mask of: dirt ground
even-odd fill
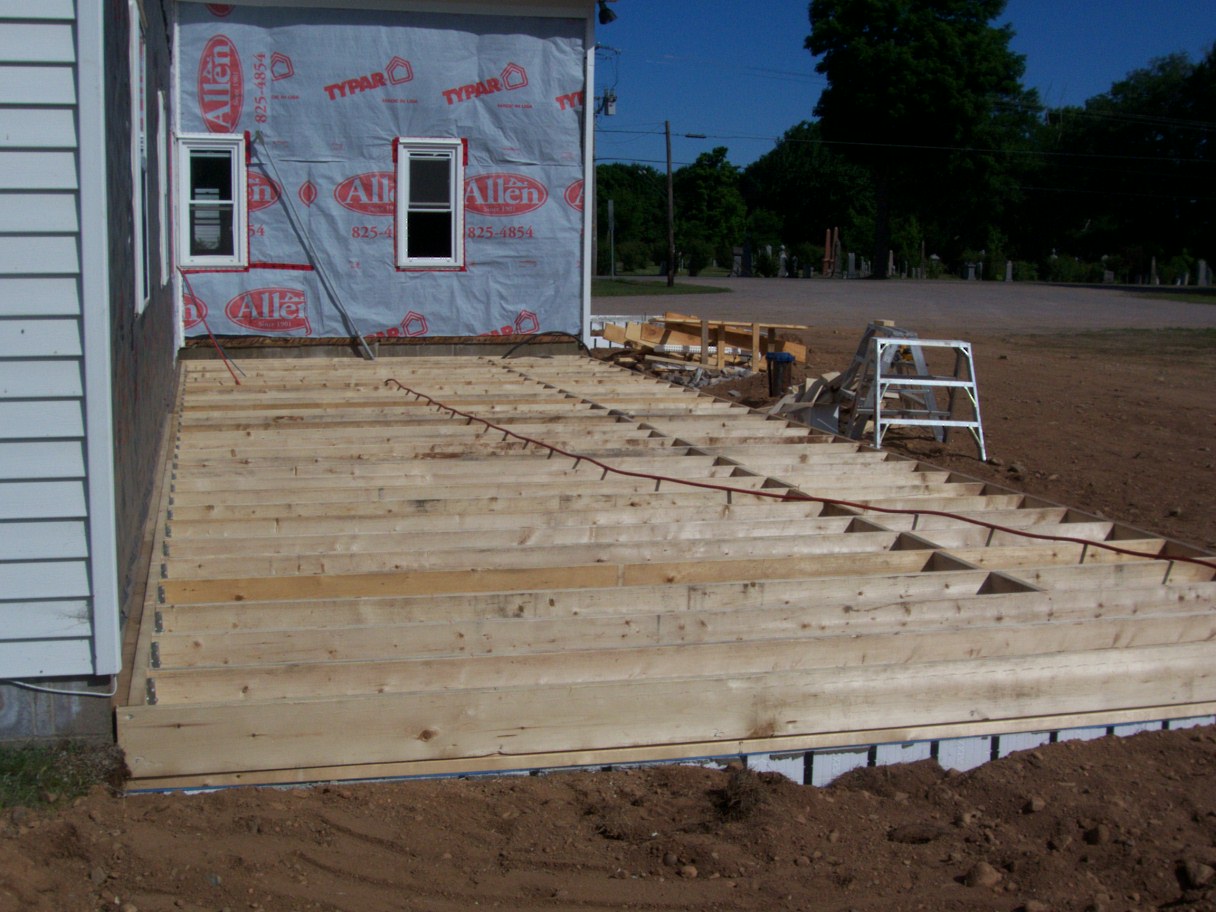
[[[742,910],[1093,912],[1216,910],[1216,729],[1204,728],[1046,745],[961,774],[944,772],[933,763],[854,771],[824,790],[798,786],[773,775],[693,767],[332,786],[307,789],[117,796],[102,789],[60,811],[0,811],[0,910],[167,912],[450,910]],[[893,448],[987,479],[1208,548],[1216,548],[1216,337],[1210,332],[1119,333],[973,337],[991,464],[981,463],[965,436],[943,447],[921,434],[891,440]],[[841,330],[812,339],[811,372],[844,368],[857,345],[857,334]],[[735,381],[739,400],[754,397],[760,382]]]
[[[954,431],[947,445],[938,444],[927,432],[894,429],[883,444],[887,449],[1207,549],[1216,550],[1216,330],[1206,329],[1122,330],[966,337],[972,343],[989,463],[981,462],[968,431]],[[793,381],[849,367],[861,334],[836,328],[802,339],[810,348],[806,370],[796,369]],[[757,375],[709,387],[711,392],[757,407],[768,405],[766,377]]]

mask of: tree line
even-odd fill
[[[1057,281],[1194,282],[1198,258],[1216,259],[1216,44],[1196,62],[1183,52],[1151,61],[1079,106],[1045,107],[1034,90],[1023,87],[1024,58],[1010,50],[1011,28],[991,25],[1004,9],[1004,0],[811,0],[807,46],[828,82],[811,120],[789,127],[771,151],[743,169],[731,164],[727,147],[716,148],[673,173],[676,245],[683,263],[694,274],[712,262],[729,267],[734,249],[747,245],[758,274],[772,274],[777,264],[766,252],[783,247],[802,264],[822,268],[826,229],[838,228],[843,247],[869,260],[880,276],[892,257],[898,273],[959,274],[970,264],[987,278],[1004,278],[1006,261],[1014,263],[1014,278]],[[617,268],[643,270],[666,260],[666,175],[647,164],[610,163],[597,166],[598,269],[609,272],[608,199],[613,200]]]

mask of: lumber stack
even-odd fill
[[[806,326],[755,322],[745,323],[707,319],[668,311],[664,316],[641,321],[614,321],[609,317],[595,333],[607,342],[627,349],[633,356],[624,363],[637,363],[660,372],[692,367],[722,371],[728,368],[767,370],[765,355],[771,352],[783,352],[793,355],[796,362],[806,364],[808,348],[802,343],[777,336],[781,332],[809,330]]]
[[[215,785],[544,767],[786,750],[1199,715],[1216,708],[1216,569],[1178,560],[1195,552],[1103,520],[825,435],[589,359],[398,358],[375,361],[300,359],[257,361],[239,387],[218,362],[185,362],[152,576],[130,687],[118,712],[119,739],[138,785]],[[1017,531],[1120,544],[1141,557],[1072,542],[1022,538]]]

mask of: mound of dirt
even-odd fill
[[[468,910],[475,907],[520,910],[804,910],[1025,910],[1029,912],[1140,912],[1165,908],[1187,912],[1216,909],[1216,729],[1206,728],[1046,745],[961,774],[944,771],[934,762],[853,771],[823,790],[796,785],[778,775],[684,766],[542,776],[359,784],[287,790],[247,789],[200,794],[144,794],[121,798],[100,790],[59,813],[9,812],[0,820],[0,908],[43,912],[109,909],[140,912]]]

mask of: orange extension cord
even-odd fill
[[[654,481],[657,491],[662,483],[666,483],[724,492],[728,498],[735,494],[789,501],[811,502],[863,511],[902,515],[943,517],[988,529],[991,533],[1000,532],[1028,539],[1083,545],[1082,564],[1090,547],[1132,557],[1188,563],[1216,571],[1216,562],[1185,556],[1166,556],[1124,548],[1109,543],[1073,537],[1036,533],[1004,526],[946,511],[893,508],[806,494],[800,491],[788,490],[781,492],[742,488],[710,482],[704,482],[618,468],[590,456],[569,451],[557,446],[510,430],[483,418],[445,404],[426,394],[408,387],[392,377],[384,381],[438,409],[504,434],[504,439],[513,438],[522,442],[574,460],[576,468],[583,461],[603,470],[605,477],[609,474]]]

